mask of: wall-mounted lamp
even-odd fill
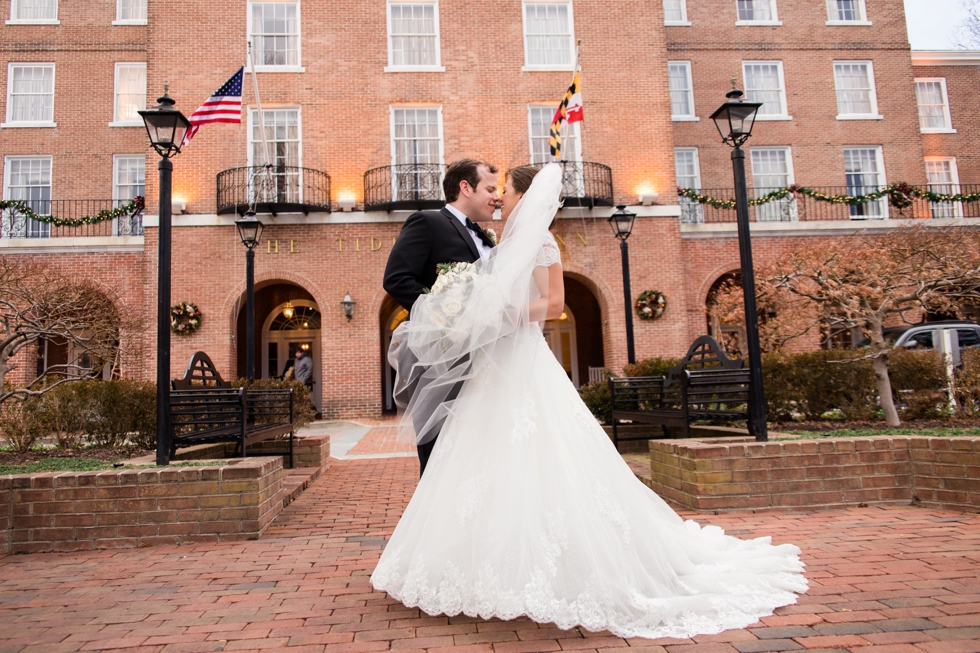
[[[642,206],[650,206],[656,203],[659,196],[657,192],[649,192],[640,194],[639,201]]]
[[[349,292],[347,292],[344,297],[342,301],[340,302],[343,307],[344,313],[349,323],[352,320],[356,303],[357,302],[353,301]]]
[[[179,201],[172,201],[172,214],[177,215],[183,214],[186,210],[186,203]]]
[[[294,307],[291,302],[287,301],[283,309],[283,314],[287,319],[291,319],[295,312]]]
[[[354,210],[356,202],[354,198],[342,198],[338,200],[338,205],[342,211],[346,212],[350,212]]]

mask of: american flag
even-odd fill
[[[242,67],[230,78],[189,117],[191,127],[187,130],[182,145],[187,145],[203,124],[214,122],[241,123],[242,93],[244,67]]]

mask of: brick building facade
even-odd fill
[[[637,356],[679,355],[708,327],[705,303],[713,285],[739,267],[734,215],[676,198],[677,184],[731,197],[731,162],[708,116],[723,102],[732,78],[765,108],[747,148],[750,185],[757,189],[796,183],[852,193],[898,181],[959,184],[977,179],[969,94],[977,67],[915,58],[910,53],[901,3],[884,0],[502,0],[481,5],[450,0],[235,0],[216,11],[206,3],[166,3],[159,0],[5,0],[8,19],[0,28],[4,198],[34,202],[39,213],[86,215],[98,207],[145,193],[148,209],[141,219],[74,228],[51,228],[4,212],[0,256],[29,256],[99,280],[120,309],[148,316],[146,331],[129,336],[143,353],[124,373],[153,379],[157,249],[157,162],[134,111],[152,105],[166,82],[186,116],[245,62],[251,40],[267,138],[263,146],[251,73],[245,71],[242,123],[206,125],[175,160],[172,300],[197,303],[204,323],[192,336],[173,336],[173,375],[195,351],[207,351],[225,377],[244,373],[244,251],[232,222],[253,199],[266,226],[256,258],[256,362],[263,376],[280,373],[298,346],[314,353],[317,401],[326,417],[376,416],[390,408],[383,351],[402,310],[380,288],[384,264],[402,222],[412,209],[437,205],[440,166],[466,155],[488,159],[503,169],[544,160],[548,122],[571,77],[578,43],[586,118],[568,136],[566,203],[556,226],[566,275],[566,319],[548,324],[549,342],[575,382],[584,383],[601,368],[620,370],[626,357],[620,251],[605,219],[620,200],[639,215],[630,244],[633,296],[652,288],[665,294],[669,307],[658,321],[635,321]],[[799,199],[756,210],[753,240],[760,263],[816,238],[899,223],[885,205],[832,209]],[[944,183],[942,164],[927,173],[927,157],[958,157],[958,178]],[[357,302],[352,320],[346,319],[339,301],[348,293]],[[960,218],[927,205],[919,217]],[[922,129],[944,111],[952,126]],[[949,84],[919,86],[918,78],[945,78]],[[946,109],[929,102],[941,87]],[[271,181],[259,166],[273,163]]]

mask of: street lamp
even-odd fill
[[[175,102],[168,94],[168,83],[164,82],[164,95],[158,99],[158,105],[149,109],[138,111],[143,120],[152,146],[161,157],[159,164],[158,284],[157,311],[157,465],[168,465],[170,457],[170,426],[169,422],[170,382],[170,325],[171,269],[172,176],[173,166],[170,159],[180,152],[184,137],[190,126],[188,119],[178,110],[174,109]]]
[[[255,377],[255,362],[254,351],[255,347],[254,314],[255,299],[254,294],[254,249],[259,243],[264,224],[255,217],[255,213],[250,206],[241,219],[235,221],[241,241],[247,249],[246,260],[246,378],[253,381]]]
[[[349,323],[352,320],[356,303],[357,302],[353,301],[349,292],[347,292],[344,297],[342,301],[340,302],[343,307],[344,313],[347,320]]]
[[[612,228],[615,236],[620,239],[620,244],[622,259],[623,281],[625,308],[628,363],[633,365],[636,361],[635,355],[632,313],[632,305],[630,281],[628,247],[627,240],[632,232],[636,214],[626,211],[626,205],[621,204],[616,206],[617,210],[608,220]]]
[[[746,321],[745,325],[749,363],[750,383],[748,413],[748,431],[759,441],[768,441],[757,311],[745,170],[745,155],[740,146],[750,137],[757,113],[762,104],[742,101],[743,92],[734,87],[733,79],[733,89],[725,96],[730,99],[711,115],[724,142],[733,147],[731,157],[733,164],[737,224]]]

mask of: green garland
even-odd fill
[[[39,215],[21,200],[0,200],[0,210],[12,209],[32,220],[53,225],[59,227],[75,227],[95,224],[130,215],[135,216],[139,214],[144,210],[145,205],[143,196],[137,196],[127,204],[111,209],[105,209],[92,216],[86,216],[76,219],[60,218],[48,215]]]
[[[875,191],[861,195],[829,195],[804,186],[794,185],[787,188],[775,190],[759,197],[750,199],[749,206],[756,206],[799,194],[821,201],[838,204],[857,205],[887,197],[891,205],[900,209],[910,206],[913,198],[925,199],[931,202],[943,203],[954,202],[980,202],[980,192],[965,194],[946,194],[936,193],[904,182],[900,182]],[[735,209],[735,199],[722,200],[701,194],[694,190],[678,188],[678,196],[719,209]]]

